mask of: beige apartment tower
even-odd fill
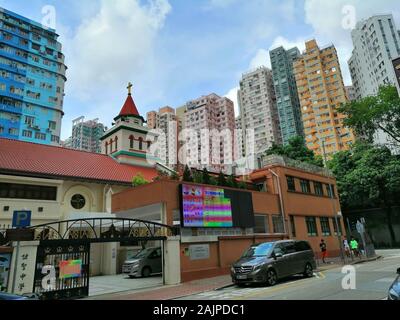
[[[334,154],[340,151],[348,150],[355,140],[353,133],[349,128],[345,127],[343,123],[345,115],[338,113],[337,108],[348,101],[336,49],[333,45],[323,48],[319,48],[316,40],[311,40],[306,43],[306,49],[301,56],[294,63],[294,69],[301,107],[307,147],[318,155],[326,155],[328,159]]]

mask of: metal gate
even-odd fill
[[[64,241],[47,241],[41,243],[38,249],[37,254],[34,285],[34,292],[40,295],[42,299],[47,300],[70,299],[74,298],[87,297],[89,294],[89,275],[90,253],[90,242],[74,242],[68,243]]]

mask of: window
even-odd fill
[[[301,252],[305,251],[312,250],[308,242],[304,241],[297,241],[296,240],[295,245],[296,252]]]
[[[54,130],[56,130],[56,125],[58,124],[54,121],[49,121],[49,129]]]
[[[38,132],[36,132],[35,135],[35,139],[42,140],[46,140],[46,134]]]
[[[35,121],[35,118],[30,116],[26,116],[25,119],[25,124],[30,125],[28,126],[33,126]]]
[[[294,177],[288,176],[285,178],[287,179],[288,191],[296,191],[295,185],[295,181]]]
[[[27,130],[23,130],[23,137],[32,138],[32,131]]]
[[[0,126],[0,134],[4,133],[4,127]]]
[[[52,135],[51,137],[51,141],[57,143],[59,143],[60,138],[58,137],[60,136]]]
[[[291,233],[293,238],[294,237],[295,238],[296,237],[296,233],[295,218],[292,214],[290,217]]]
[[[275,215],[272,217],[273,225],[273,229],[274,233],[284,233],[284,227],[282,219],[283,218],[279,215]]]
[[[339,226],[339,235],[341,236],[343,235],[342,230],[341,220],[338,216],[337,223],[335,218],[332,218],[332,220],[334,227],[334,235],[337,236],[338,236],[338,224]]]
[[[9,128],[9,130],[8,130],[10,135],[12,135],[17,136],[19,132],[20,131],[16,128]]]
[[[285,254],[289,254],[294,253],[296,252],[295,243],[294,241],[290,241],[288,242],[282,243],[284,250]]]
[[[323,196],[323,188],[322,183],[318,182],[314,182],[314,188],[315,194],[319,196]]]
[[[81,195],[79,194],[75,194],[71,199],[71,205],[74,209],[79,210],[80,210],[85,207],[86,203],[86,199]]]
[[[321,217],[320,220],[322,235],[323,236],[329,236],[331,235],[331,231],[329,223],[329,219],[326,217]]]
[[[53,187],[33,185],[16,184],[4,183],[0,183],[0,198],[19,199],[41,200],[45,200],[56,201],[57,195],[57,187]]]
[[[139,150],[142,150],[143,148],[143,139],[141,136],[139,139]]]
[[[115,137],[115,151],[119,150],[118,149],[118,137]]]
[[[255,215],[255,222],[254,233],[262,234],[269,233],[269,225],[268,216],[266,215]]]
[[[328,197],[333,198],[333,192],[332,194],[333,188],[331,190],[331,185],[327,184],[326,187],[327,192],[328,196]]]
[[[129,137],[130,141],[130,148],[133,149],[134,147],[134,138],[132,135]]]
[[[316,219],[315,217],[306,217],[306,221],[307,229],[308,236],[318,236],[317,228]]]
[[[301,188],[302,192],[305,193],[311,193],[310,185],[310,181],[308,180],[302,180],[304,179],[300,180]]]

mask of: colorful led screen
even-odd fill
[[[182,200],[183,222],[183,227],[233,227],[231,199],[225,197],[224,189],[209,187],[186,185],[182,185]]]
[[[82,260],[69,260],[67,261],[61,261],[59,265],[60,274],[59,277],[61,279],[65,279],[76,278],[81,276],[82,266]]]

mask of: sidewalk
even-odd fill
[[[231,285],[232,285],[232,281],[230,275],[222,276],[188,282],[172,286],[165,286],[144,291],[137,291],[125,292],[117,294],[102,295],[100,296],[88,298],[90,300],[166,300],[175,299],[195,294],[199,294],[208,291],[214,290]]]
[[[353,259],[345,257],[345,262],[339,257],[331,258],[327,258],[327,264],[323,264],[321,260],[317,260],[317,272],[320,272],[332,269],[341,267],[345,265],[354,265],[369,262],[378,260],[382,258],[381,254],[374,257],[368,258],[361,258],[363,259],[355,258]]]

